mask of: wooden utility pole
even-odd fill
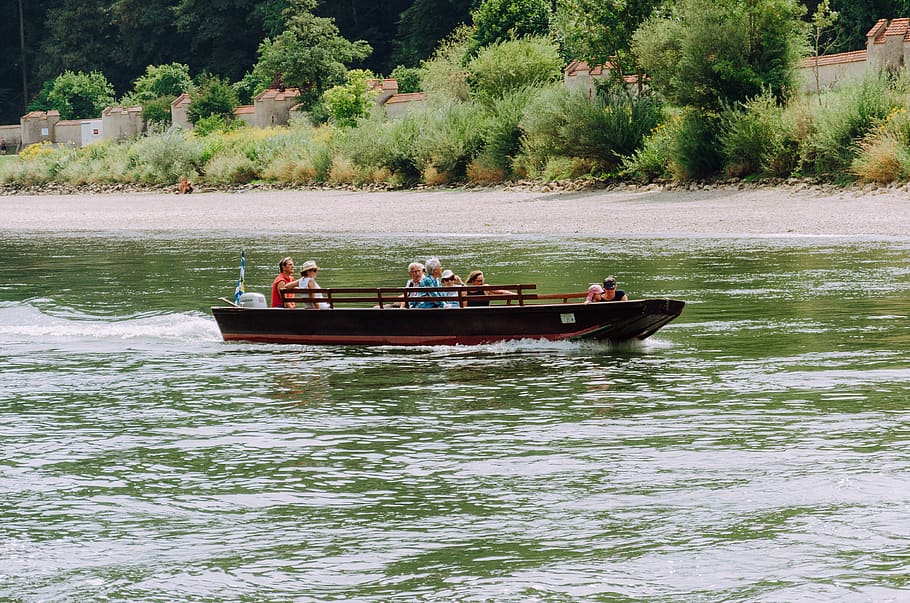
[[[18,0],[19,22],[20,43],[21,57],[22,91],[22,113],[25,114],[28,103],[28,89],[27,74],[26,51],[25,38],[24,19],[23,0]]]

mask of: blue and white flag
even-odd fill
[[[240,297],[245,291],[245,284],[244,280],[245,276],[245,253],[242,247],[241,252],[240,275],[235,288],[234,299],[234,304],[239,304]]]

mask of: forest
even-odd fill
[[[0,123],[15,123],[46,84],[65,71],[102,73],[113,86],[118,99],[149,66],[176,63],[187,65],[193,77],[206,72],[236,83],[253,70],[261,44],[267,39],[276,39],[287,26],[286,12],[294,0],[1,0],[0,19]],[[472,14],[480,8],[481,0],[354,0],[313,2],[298,3],[297,10],[311,9],[314,16],[332,19],[344,39],[368,43],[369,51],[361,58],[354,58],[347,67],[371,70],[376,75],[389,75],[396,66],[418,67],[459,24],[472,22]],[[633,31],[644,18],[662,6],[654,0],[546,0],[549,18],[538,19],[526,33],[549,35],[558,42],[565,63],[572,58],[603,59],[603,49],[615,50],[611,37]],[[822,41],[828,53],[863,48],[867,31],[877,19],[910,16],[910,0],[831,0],[831,9],[840,16]],[[509,21],[509,11],[535,12],[542,2],[493,2],[494,19]],[[803,1],[805,21],[815,12],[818,0]],[[588,31],[570,31],[569,22]]]

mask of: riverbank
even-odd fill
[[[0,231],[143,231],[225,231],[260,232],[534,234],[613,236],[632,235],[839,235],[910,236],[910,194],[905,187],[840,189],[799,183],[778,186],[720,185],[680,187],[633,186],[594,190],[547,190],[541,186],[481,188],[423,189],[400,191],[292,190],[247,189],[179,195],[163,192],[118,192],[102,194],[0,195]]]

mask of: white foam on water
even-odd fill
[[[146,314],[122,317],[104,317],[90,316],[67,310],[63,315],[50,314],[30,303],[2,303],[0,307],[0,341],[7,343],[29,343],[42,342],[47,343],[78,340],[105,340],[118,341],[133,340],[202,341],[220,341],[221,337],[216,324],[212,318],[195,313]]]

